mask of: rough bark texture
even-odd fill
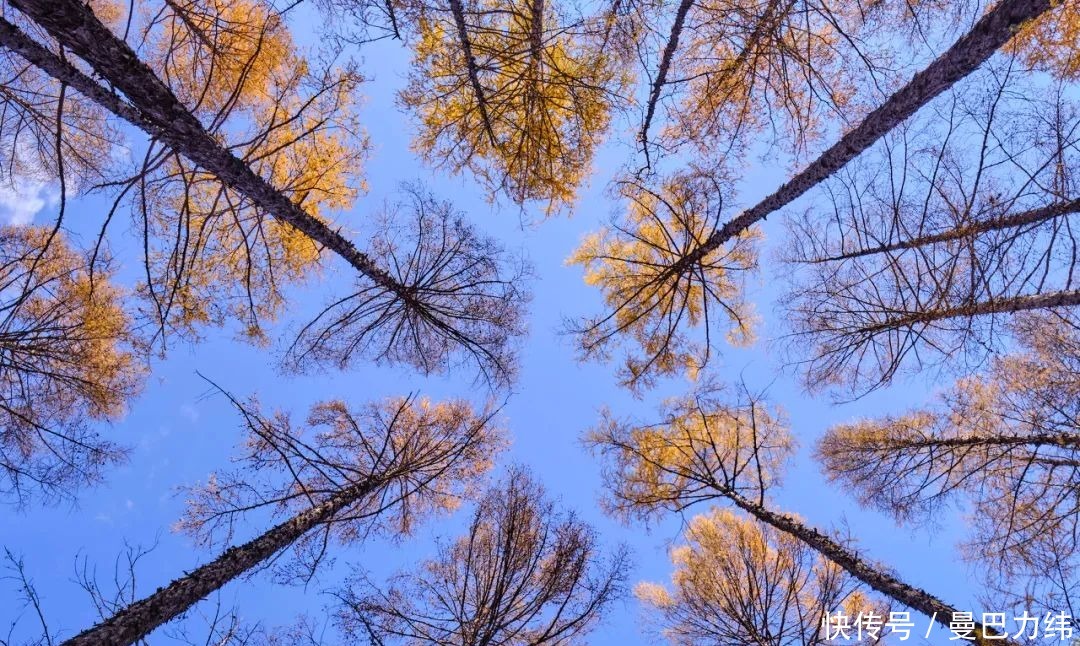
[[[138,110],[53,53],[28,36],[11,23],[0,16],[0,46],[12,51],[56,80],[73,88],[111,112],[155,137],[159,135],[159,129],[142,115]]]
[[[862,122],[776,191],[716,230],[705,243],[669,267],[668,275],[678,275],[700,263],[703,258],[724,243],[793,201],[841,168],[932,99],[975,70],[1015,34],[1020,25],[1039,16],[1051,7],[1053,0],[1001,0],[995,7],[984,15],[969,32],[880,106],[865,117]]]
[[[202,566],[151,595],[130,605],[105,621],[64,642],[61,646],[124,646],[135,643],[163,624],[183,613],[200,600],[250,569],[287,547],[310,530],[329,519],[337,512],[351,504],[371,490],[371,484],[361,483],[344,490],[328,500],[282,523],[246,544],[228,549],[212,562]]]
[[[887,447],[896,449],[911,448],[960,447],[989,446],[1029,446],[1036,447],[1049,446],[1067,449],[1080,449],[1080,434],[1072,433],[1034,433],[1022,435],[1009,435],[989,436],[981,435],[958,437],[932,437],[925,439],[903,439],[891,440],[887,441]]]
[[[690,9],[693,5],[693,0],[682,0],[677,8],[669,38],[662,53],[656,76],[652,85],[649,98],[646,107],[646,111],[639,137],[645,153],[648,157],[648,133],[663,86],[666,82],[666,78],[678,44],[685,20]]]
[[[718,490],[738,507],[763,522],[800,540],[857,579],[876,591],[908,607],[915,609],[948,628],[956,609],[926,591],[908,584],[868,562],[857,553],[821,532],[785,514],[776,512],[753,502],[726,487],[718,486]],[[1005,644],[1016,646],[1015,642],[993,637],[1001,634],[986,628],[978,622],[974,622],[976,628],[973,634],[980,636],[975,643],[986,644]],[[983,640],[983,635],[992,637]]]
[[[918,248],[928,245],[962,239],[988,232],[1039,224],[1067,214],[1080,213],[1080,199],[1060,202],[1038,208],[955,228],[944,232],[840,254],[831,257],[812,260],[813,264],[851,259],[900,250]]]
[[[117,37],[95,17],[90,7],[76,0],[19,0],[11,4],[44,28],[63,46],[90,64],[96,72],[124,94],[138,114],[133,114],[131,109],[121,109],[124,103],[104,90],[85,92],[86,96],[158,139],[215,175],[228,186],[243,194],[272,216],[287,223],[321,245],[342,257],[351,265],[376,283],[412,304],[413,300],[407,289],[339,233],[304,211],[216,141],[147,65],[142,62],[128,45]],[[41,47],[37,51],[20,44],[9,23],[5,28],[6,39],[22,49],[11,48],[60,80],[71,77],[72,67],[58,60],[51,63],[43,59],[42,53],[57,58]]]
[[[969,317],[1073,306],[1080,305],[1080,290],[1050,292],[1045,294],[1018,296],[977,302],[955,307],[911,313],[888,319],[880,323],[869,325],[858,330],[863,333],[876,333],[900,328],[912,325],[925,324],[958,317]]]
[[[486,96],[479,78],[479,70],[469,37],[463,7],[461,0],[448,0],[453,15],[460,45],[471,87],[476,98],[478,107],[485,130],[493,147],[498,145],[490,119]]]

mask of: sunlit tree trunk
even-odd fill
[[[172,582],[151,595],[126,607],[107,620],[64,642],[62,646],[99,646],[103,644],[118,646],[136,643],[155,629],[185,612],[195,604],[249,570],[285,549],[310,530],[325,522],[339,511],[355,503],[374,488],[371,483],[362,482],[340,492],[324,502],[300,513],[247,543],[227,550],[215,560]]]

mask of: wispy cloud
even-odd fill
[[[38,213],[47,207],[55,206],[59,200],[59,193],[54,183],[31,179],[14,177],[0,180],[0,216],[6,224],[21,226],[30,224]]]

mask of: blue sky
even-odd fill
[[[103,430],[105,436],[133,447],[130,463],[110,471],[106,483],[81,495],[77,505],[24,510],[0,509],[0,543],[22,559],[40,594],[52,630],[68,637],[95,622],[93,606],[73,580],[77,558],[95,565],[104,584],[111,580],[114,560],[126,544],[156,546],[137,572],[140,597],[215,556],[169,530],[183,510],[179,487],[201,481],[213,470],[226,467],[239,437],[239,418],[222,396],[213,394],[196,369],[237,395],[258,394],[264,404],[303,415],[318,400],[341,397],[355,404],[415,391],[433,397],[484,397],[463,373],[425,379],[409,370],[360,364],[348,372],[286,378],[276,373],[271,353],[234,340],[234,330],[208,330],[204,343],[174,347],[166,360],[156,361],[144,392],[123,420]],[[596,503],[601,493],[601,465],[579,445],[580,434],[595,422],[600,406],[649,418],[662,397],[687,389],[686,382],[666,382],[639,402],[617,386],[612,365],[577,363],[570,340],[559,333],[564,318],[597,312],[600,295],[582,283],[580,269],[563,264],[582,236],[607,220],[613,207],[603,192],[605,183],[629,152],[622,144],[609,144],[597,156],[592,184],[584,188],[572,216],[557,217],[534,226],[523,226],[515,208],[488,204],[471,176],[451,177],[426,167],[409,151],[410,121],[394,104],[394,93],[403,83],[407,60],[399,45],[383,41],[364,50],[365,100],[361,114],[374,146],[365,174],[371,191],[337,219],[348,228],[361,229],[365,218],[404,181],[426,179],[439,197],[452,199],[478,228],[525,252],[535,270],[528,337],[521,360],[521,374],[504,414],[514,444],[502,461],[529,465],[553,495],[596,526],[607,544],[627,543],[634,552],[633,580],[666,581],[671,572],[666,549],[679,535],[676,517],[650,528],[623,526],[602,515]],[[859,416],[901,411],[943,384],[910,379],[851,404],[837,405],[804,394],[767,341],[781,330],[772,302],[777,294],[770,253],[765,249],[762,274],[751,288],[764,322],[760,343],[747,350],[724,349],[717,375],[728,380],[742,375],[751,387],[770,385],[770,399],[786,410],[801,448],[774,503],[821,528],[847,524],[865,555],[891,565],[906,581],[931,591],[963,610],[994,611],[976,606],[972,572],[960,560],[954,546],[961,533],[959,512],[933,530],[898,528],[888,517],[858,509],[853,500],[827,485],[809,456],[813,443],[829,425]],[[226,605],[235,602],[243,618],[277,626],[303,611],[318,619],[328,598],[324,594],[353,564],[368,569],[376,579],[433,554],[435,536],[453,537],[467,521],[468,508],[429,524],[400,544],[377,540],[336,552],[339,566],[305,589],[272,585],[265,574],[231,584],[220,593]],[[643,632],[637,604],[629,597],[593,635],[591,644],[652,644],[655,638]],[[772,160],[755,165],[740,189],[743,206],[779,185],[788,169]],[[24,219],[36,207],[35,223],[51,222],[56,206],[46,193],[35,187],[34,203],[0,192],[4,218]],[[318,289],[295,289],[290,313],[312,312],[323,289],[347,283],[348,272],[333,260]],[[0,627],[18,619],[24,637],[34,636],[36,621],[27,609],[18,617],[17,591],[12,581],[0,581]],[[103,199],[91,195],[69,204],[73,227],[92,226],[103,216]],[[765,224],[767,247],[783,240],[779,217]],[[628,142],[635,124],[617,121],[612,127]],[[240,538],[252,537],[267,526],[253,523]],[[932,643],[948,642],[938,627]],[[924,631],[929,619],[919,617],[916,624]],[[189,625],[198,635],[198,620]]]

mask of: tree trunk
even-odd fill
[[[872,589],[899,603],[923,613],[948,629],[956,611],[953,607],[927,592],[906,583],[866,561],[862,556],[828,536],[788,515],[770,510],[745,498],[731,489],[715,484],[715,489],[739,508],[761,521],[798,539]],[[979,622],[974,622],[975,626],[973,633],[978,636],[976,643],[985,644],[1006,644],[1016,646],[1015,642],[993,637],[1001,634],[986,628]],[[984,639],[988,635],[992,639]]]
[[[1011,39],[1022,24],[1039,16],[1051,7],[1053,0],[1001,0],[998,4],[984,15],[968,33],[864,119],[802,171],[781,186],[778,190],[725,224],[711,235],[705,243],[671,265],[665,273],[669,276],[682,274],[724,243],[793,201],[840,169],[932,99],[975,70],[999,48]],[[15,0],[16,6],[27,0]]]
[[[60,646],[124,646],[135,643],[157,628],[183,613],[199,601],[255,566],[286,548],[303,535],[372,490],[372,485],[366,482],[351,486],[322,503],[299,514],[243,545],[228,549],[215,560],[176,580],[148,597],[133,603],[106,620],[65,642]]]
[[[1071,450],[1080,450],[1080,434],[1067,432],[1051,433],[1042,432],[1023,435],[1007,435],[991,436],[979,435],[956,437],[931,436],[925,439],[889,439],[883,448],[896,449],[948,448],[1017,446],[1052,447]]]
[[[287,223],[324,247],[333,251],[374,282],[412,305],[416,304],[406,288],[338,232],[306,212],[250,169],[246,164],[223,147],[181,103],[171,91],[124,41],[119,39],[95,17],[90,7],[77,0],[19,0],[12,4],[36,22],[63,46],[90,64],[96,72],[124,94],[131,105],[125,108],[123,102],[100,87],[84,92],[87,97],[175,150],[212,173],[226,185],[244,195],[272,216]],[[18,38],[18,30],[9,23],[4,23],[4,44],[57,79],[83,91],[71,78],[74,74],[86,76],[39,45],[35,52]]]
[[[1070,290],[1034,295],[1025,295],[982,301],[959,306],[904,314],[893,318],[858,329],[858,333],[873,334],[919,324],[927,324],[942,320],[960,317],[973,317],[991,314],[1014,313],[1023,311],[1054,308],[1080,305],[1080,290]]]
[[[479,112],[486,132],[493,147],[498,145],[493,129],[488,109],[487,98],[479,78],[479,71],[468,33],[464,10],[461,0],[449,0],[450,9],[453,16],[462,53],[466,65],[466,69],[470,84],[476,99]]]
[[[685,20],[690,9],[693,5],[693,0],[681,0],[675,14],[669,38],[662,53],[656,76],[652,85],[641,130],[639,134],[639,138],[648,163],[648,133],[663,86],[666,82],[666,78],[678,44]]]
[[[988,232],[1039,224],[1061,216],[1080,212],[1080,199],[1061,202],[1056,202],[1045,206],[959,227],[938,233],[868,248],[838,254],[834,256],[809,260],[808,264],[818,264],[851,259],[895,251],[918,248],[928,245],[962,239]]]

